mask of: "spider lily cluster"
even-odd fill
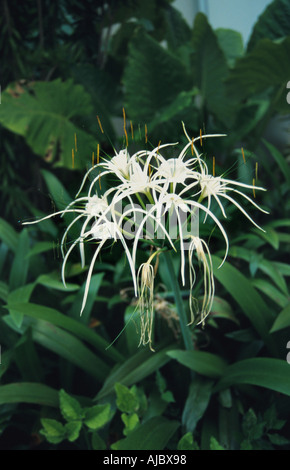
[[[182,285],[186,284],[187,273],[190,287],[189,303],[191,322],[197,317],[197,323],[203,323],[211,310],[214,297],[214,286],[213,269],[210,251],[206,241],[200,238],[197,230],[192,228],[192,218],[198,222],[198,213],[203,215],[203,222],[210,217],[221,233],[225,243],[223,263],[227,256],[229,247],[228,237],[220,221],[213,212],[212,201],[216,201],[221,211],[223,217],[227,217],[223,200],[233,204],[256,226],[262,230],[234,197],[242,197],[259,210],[266,212],[240,189],[265,190],[261,188],[210,174],[206,163],[197,149],[197,143],[202,137],[190,138],[183,126],[188,141],[178,156],[167,159],[162,154],[163,150],[174,147],[176,143],[162,144],[151,150],[141,150],[130,156],[127,148],[115,153],[114,157],[105,159],[90,168],[84,178],[75,199],[62,211],[56,212],[36,221],[27,223],[36,223],[56,215],[71,213],[75,216],[66,229],[61,241],[61,248],[63,257],[62,270],[62,279],[65,286],[65,272],[68,259],[73,250],[78,246],[82,267],[86,264],[84,242],[92,240],[95,244],[95,250],[89,264],[81,312],[85,307],[95,263],[102,249],[108,241],[118,242],[122,244],[130,268],[135,295],[138,299],[137,309],[140,314],[141,344],[152,344],[152,329],[154,313],[154,282],[156,265],[151,264],[156,256],[156,261],[164,250],[173,250],[180,255],[180,273]],[[193,296],[193,289],[196,279],[196,273],[194,265],[194,254],[197,259],[203,273],[203,300],[199,303]],[[151,246],[151,252],[147,262],[137,265],[138,247],[141,239]],[[72,227],[80,221],[80,234],[65,251],[66,239]],[[101,179],[108,175],[114,176],[115,184],[105,191],[101,191]],[[224,136],[220,134],[213,135],[203,135],[202,139]],[[88,185],[85,196],[80,196]],[[191,217],[191,230],[187,229]],[[175,224],[169,223],[174,218]]]

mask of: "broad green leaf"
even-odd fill
[[[12,304],[17,304],[19,302],[28,302],[35,287],[35,283],[31,283],[20,287],[10,292],[9,293],[7,300],[7,304],[14,305]],[[23,318],[23,313],[16,309],[15,311],[12,307],[9,310],[11,316],[17,327],[21,327],[22,322]]]
[[[270,331],[272,333],[285,328],[290,327],[290,303],[287,303],[289,304],[285,306],[278,316],[274,322],[272,327]]]
[[[290,396],[290,367],[286,360],[260,357],[256,358],[247,359],[235,363],[227,368],[222,377],[215,387],[215,392],[235,385],[243,384],[247,384],[262,387],[268,389]]]
[[[124,439],[119,440],[110,447],[114,450],[163,450],[171,437],[172,437],[180,425],[178,421],[170,421],[162,417],[155,417],[150,419],[138,427],[135,431],[131,433]]]
[[[58,392],[52,388],[44,384],[36,383],[30,383],[23,382],[19,383],[13,383],[5,385],[0,385],[0,404],[13,403],[30,403],[34,404],[54,407],[58,408],[59,404]]]
[[[180,52],[180,48],[190,41],[191,30],[188,24],[184,18],[180,11],[173,6],[168,3],[165,10],[165,14],[166,38],[169,48],[176,52]]]
[[[215,256],[212,256],[212,260],[214,269],[214,275],[216,278],[226,289],[239,305],[242,310],[270,350],[276,354],[277,354],[277,349],[275,344],[269,334],[270,329],[274,320],[274,314],[270,309],[266,303],[244,275],[233,266],[226,262],[220,267],[222,260]]]
[[[52,273],[40,275],[36,280],[36,283],[46,287],[49,288],[62,291],[69,292],[79,290],[79,286],[78,284],[68,283],[67,282],[65,286],[60,278],[59,273],[52,272]]]
[[[17,248],[16,250],[14,259],[11,268],[9,280],[9,286],[10,290],[13,290],[24,285],[26,281],[27,276],[29,267],[29,258],[27,258],[27,254],[29,251],[29,240],[28,233],[27,229],[23,229],[19,235]]]
[[[286,36],[290,36],[290,6],[288,0],[274,0],[268,5],[264,11],[259,17],[256,23],[253,28],[248,44],[248,50],[251,50],[260,39],[264,38],[268,38],[273,40],[282,38]]]
[[[125,87],[125,106],[129,113],[133,122],[145,124],[146,123],[150,124],[151,120],[161,108],[170,104],[177,96],[180,92],[189,89],[189,78],[186,70],[182,62],[143,31],[139,30],[133,37],[129,45],[129,50],[123,78],[123,82]]]
[[[109,403],[106,404],[96,405],[92,407],[84,409],[84,422],[90,429],[95,430],[102,428],[111,419],[112,415],[111,407]]]
[[[84,167],[84,161],[81,155],[86,155],[88,160],[96,147],[96,142],[94,137],[75,124],[77,118],[89,115],[93,112],[89,95],[81,85],[75,85],[72,80],[63,81],[57,79],[50,82],[35,82],[31,85],[30,90],[24,89],[18,95],[11,84],[2,94],[2,100],[0,110],[0,121],[3,126],[11,131],[24,137],[27,143],[36,154],[44,157],[53,162],[58,155],[58,164],[70,168],[72,167],[72,148],[75,153],[75,167]],[[78,143],[75,149],[75,135]]]
[[[61,442],[65,439],[66,435],[66,433],[65,426],[60,422],[54,419],[46,418],[42,418],[41,423],[43,427],[40,431],[41,434],[44,435],[48,442],[55,444],[57,444]]]
[[[92,449],[95,450],[106,450],[107,448],[105,441],[101,438],[97,432],[94,432],[92,435]]]
[[[66,423],[64,427],[65,428],[66,438],[71,442],[72,442],[78,439],[82,426],[82,421],[74,420],[76,421],[71,421]]]
[[[18,246],[18,241],[19,235],[9,223],[4,220],[4,219],[0,218],[0,238],[2,241],[4,243],[13,251],[15,252]]]
[[[226,362],[223,359],[216,355],[208,352],[200,351],[171,350],[167,352],[167,355],[176,360],[181,364],[198,373],[207,377],[214,378],[221,377],[223,373],[227,366]]]
[[[45,321],[39,320],[31,320],[33,339],[43,346],[64,358],[90,375],[98,381],[103,382],[110,370],[109,366],[96,355],[89,350],[81,341],[69,333]]]
[[[199,448],[198,444],[194,441],[192,432],[187,432],[179,441],[177,446],[177,450],[181,451],[188,450],[199,450]]]
[[[156,116],[148,123],[149,132],[153,130],[158,126],[163,125],[167,126],[163,128],[171,135],[171,140],[179,139],[178,137],[182,128],[181,125],[181,121],[185,120],[186,114],[186,110],[189,109],[191,114],[191,119],[190,124],[193,128],[193,124],[192,120],[194,119],[193,115],[194,103],[195,98],[198,93],[197,89],[187,91],[181,91],[172,101],[172,102],[160,109]]]
[[[189,388],[189,392],[186,400],[182,415],[182,423],[186,430],[193,432],[195,429],[197,424],[204,414],[209,404],[212,392],[213,382],[208,380],[204,380],[204,379],[197,376],[191,384]]]
[[[52,324],[65,329],[77,337],[86,341],[90,344],[105,356],[117,362],[124,360],[122,356],[113,346],[108,349],[109,343],[87,326],[74,319],[68,317],[56,310],[52,308],[32,303],[18,303],[9,305],[8,308],[23,315],[50,322]]]
[[[22,329],[18,330],[10,320],[9,316],[3,318],[9,326],[17,331],[23,333],[26,327],[31,328],[33,340],[81,369],[98,381],[103,382],[105,378],[109,373],[110,369],[108,365],[79,340],[79,339],[67,332],[46,321],[27,317],[23,320]]]
[[[263,142],[269,151],[271,156],[272,156],[283,174],[288,185],[289,187],[290,185],[290,170],[289,165],[287,162],[286,158],[275,146],[263,139]]]
[[[92,276],[90,282],[90,288],[88,293],[87,298],[86,304],[81,316],[80,315],[83,299],[85,288],[86,280],[83,284],[79,289],[76,295],[69,311],[69,315],[74,318],[79,319],[80,322],[88,324],[90,317],[91,313],[93,309],[98,291],[102,283],[103,278],[105,273],[98,273],[93,275]]]
[[[50,251],[54,249],[54,243],[52,242],[42,241],[44,242],[36,242],[34,246],[30,248],[28,254],[26,255],[30,257],[32,256],[40,254],[45,252]]]
[[[225,56],[220,46],[216,35],[209,24],[206,16],[202,13],[198,13],[195,18],[193,32],[192,43],[194,51],[193,58],[193,65],[194,83],[200,90],[202,99],[208,110],[214,114],[224,125],[229,126],[229,121],[233,118],[234,110],[234,103],[227,98],[224,82],[228,75],[229,71]]]
[[[80,403],[73,397],[72,397],[62,389],[59,392],[60,410],[63,417],[66,421],[79,420],[82,416],[82,409]]]
[[[227,87],[230,99],[238,98],[242,100],[256,93],[264,92],[271,89],[271,96],[275,103],[276,107],[287,112],[287,105],[289,109],[289,106],[286,101],[286,85],[289,80],[290,72],[289,56],[290,52],[290,36],[279,43],[275,43],[269,39],[263,39],[259,41],[252,51],[237,61],[234,68],[231,70],[229,78],[227,81]]]
[[[14,347],[14,351],[13,358],[20,372],[23,381],[28,382],[42,382],[44,378],[44,373],[39,354],[32,339],[31,329],[27,329],[24,333]]]
[[[72,198],[64,186],[59,180],[54,173],[46,170],[42,170],[41,172],[43,176],[48,189],[51,196],[56,206],[56,210],[63,210],[72,200]]]
[[[118,409],[123,412],[127,413],[131,413],[135,412],[138,408],[139,403],[137,398],[136,395],[125,386],[120,383],[116,383],[115,385],[116,399],[116,404]]]
[[[245,248],[237,246],[234,246],[230,251],[230,256],[237,257],[245,260],[250,263],[250,269],[252,276],[256,275],[256,271],[259,269],[265,274],[270,277],[272,281],[276,284],[279,289],[287,295],[288,293],[287,285],[283,276],[279,271],[273,262],[268,260],[264,258],[262,254],[258,254],[253,250],[249,250]]]
[[[254,279],[251,283],[254,287],[258,289],[262,292],[278,305],[282,308],[288,303],[288,296],[285,295],[281,293],[281,291],[274,286],[269,282],[268,282],[263,279]]]
[[[219,450],[225,450],[224,447],[222,447],[219,443],[215,438],[215,437],[212,436],[210,440],[210,450],[216,451]]]
[[[113,392],[115,383],[121,383],[127,387],[133,384],[135,384],[142,380],[146,377],[158,370],[170,360],[168,355],[166,354],[172,347],[168,347],[163,349],[157,350],[154,354],[146,349],[139,351],[120,365],[115,367],[111,374],[106,379],[101,390],[99,392],[96,398],[99,399],[105,397]]]
[[[219,28],[215,30],[219,45],[223,51],[226,58],[230,66],[234,65],[236,59],[242,56],[244,52],[243,38],[241,34],[237,31],[231,29]]]
[[[231,305],[228,302],[221,298],[217,296],[215,296],[213,303],[211,312],[211,316],[214,318],[224,318],[232,321],[237,324],[239,324],[239,320],[236,317],[233,310]]]
[[[130,434],[138,425],[140,421],[138,416],[137,413],[133,413],[128,415],[126,413],[122,413],[121,416],[121,418],[125,426],[123,430],[123,434],[126,436]]]

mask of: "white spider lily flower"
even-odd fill
[[[188,227],[184,227],[184,223],[180,216],[179,210],[182,210],[183,212],[187,212],[193,216],[197,209],[199,209],[212,218],[220,230],[224,238],[226,244],[226,248],[224,257],[221,263],[220,267],[222,266],[227,256],[229,248],[229,242],[228,237],[222,225],[218,219],[212,211],[199,202],[194,200],[181,198],[182,190],[180,194],[171,193],[161,194],[158,201],[156,202],[155,209],[158,215],[157,219],[160,220],[160,215],[165,203],[165,211],[169,209],[174,210],[176,214],[178,223],[179,231],[180,248],[181,262],[181,272],[182,284],[185,285],[185,263],[184,234],[184,228],[186,229]]]
[[[97,169],[100,170],[99,174],[95,177],[91,183],[89,194],[91,193],[93,187],[100,179],[102,177],[108,174],[112,173],[117,176],[121,181],[129,177],[129,170],[131,163],[131,158],[127,150],[128,149],[123,149],[118,152],[118,154],[115,150],[115,156],[109,160],[105,160],[92,166],[87,172],[84,177],[76,196],[77,198],[80,193],[85,185],[87,179],[91,173]]]
[[[190,286],[189,306],[190,306],[191,319],[190,323],[193,323],[196,313],[200,315],[201,319],[198,323],[204,324],[205,317],[207,317],[211,310],[214,298],[215,287],[212,261],[210,251],[205,241],[198,237],[192,235],[189,247],[188,256],[189,264]],[[196,274],[192,259],[194,251],[195,252],[199,263],[202,264],[203,270],[203,280],[204,292],[202,304],[200,308],[197,300],[193,298],[192,293],[196,278]]]
[[[162,161],[153,178],[162,178],[166,179],[170,183],[179,183],[183,184],[188,176],[188,168],[186,164],[182,159],[174,158],[170,158],[170,159]]]
[[[224,217],[226,218],[226,214],[225,209],[221,201],[221,197],[229,201],[237,207],[251,222],[254,225],[263,232],[265,231],[255,222],[241,205],[231,196],[227,193],[234,193],[243,197],[259,210],[264,213],[269,214],[269,212],[263,209],[246,194],[235,188],[235,186],[248,189],[266,191],[266,188],[250,185],[218,176],[217,177],[201,172],[199,176],[199,180],[200,190],[198,194],[200,194],[200,199],[207,198],[208,202],[207,206],[210,210],[211,203],[211,199],[214,198],[218,204]],[[197,186],[195,182],[194,184],[190,184],[180,192],[180,196],[185,194],[187,191],[191,190],[193,186]]]

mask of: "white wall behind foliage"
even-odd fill
[[[259,16],[272,1],[273,0],[175,0],[173,5],[180,10],[182,14],[189,24],[192,25],[194,20],[195,15],[199,10],[206,14],[211,25],[215,29],[220,27],[233,29],[240,32],[243,36],[244,44],[246,44],[250,36],[252,28]]]

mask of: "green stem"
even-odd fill
[[[176,305],[179,318],[181,331],[183,338],[184,343],[186,350],[194,350],[194,348],[192,340],[188,326],[188,321],[184,307],[182,298],[179,286],[178,280],[175,274],[171,254],[168,250],[164,254],[167,267],[171,282]]]

